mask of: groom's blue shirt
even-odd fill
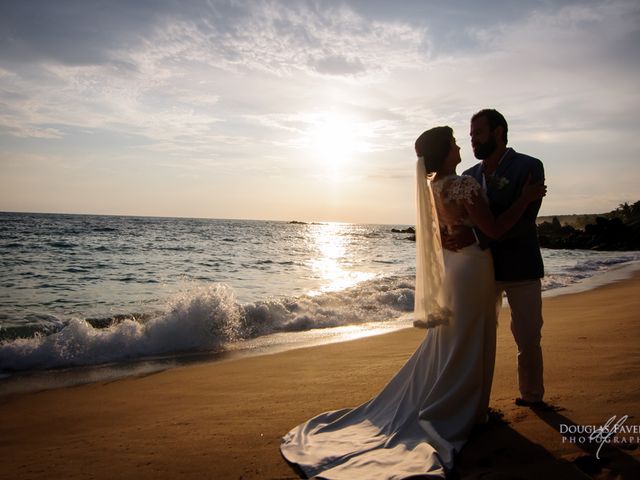
[[[476,229],[481,248],[491,248],[494,264],[496,281],[513,281],[539,279],[545,275],[536,229],[536,219],[542,200],[531,203],[516,224],[498,240],[491,240]],[[530,174],[533,184],[544,180],[544,167],[540,160],[517,152],[510,147],[506,152],[493,175],[487,179],[486,188],[490,209],[496,217],[508,209],[520,195],[522,189]],[[481,162],[462,173],[473,177],[483,186],[483,164]]]

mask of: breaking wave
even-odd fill
[[[179,294],[170,300],[165,311],[153,314],[122,316],[100,320],[73,318],[66,322],[54,319],[29,337],[8,339],[0,342],[0,372],[103,364],[169,354],[209,351],[221,351],[230,343],[278,332],[292,332],[370,322],[391,320],[413,309],[414,293],[413,279],[404,277],[387,277],[363,282],[349,289],[312,296],[288,297],[242,304],[237,301],[233,289],[225,284],[217,283]]]

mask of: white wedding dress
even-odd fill
[[[448,228],[469,223],[461,213],[459,201],[480,187],[473,178],[451,176],[433,183],[427,180],[419,161],[417,190],[419,209],[417,235],[416,317],[424,319],[430,326],[422,343],[401,369],[375,397],[358,407],[323,413],[294,428],[285,435],[280,448],[285,459],[298,467],[309,477],[335,480],[429,478],[443,478],[453,465],[453,455],[465,444],[473,425],[486,422],[495,354],[496,316],[492,259],[488,250],[482,251],[474,244],[456,252],[443,251],[441,247],[437,212],[448,217]]]

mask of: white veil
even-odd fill
[[[416,235],[416,270],[414,316],[419,326],[430,328],[443,324],[447,324],[452,312],[447,306],[446,297],[443,286],[444,280],[444,260],[437,213],[430,180],[427,175],[423,157],[419,157],[417,163],[416,194],[417,212]]]

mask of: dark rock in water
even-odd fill
[[[416,241],[416,237],[417,236],[413,235],[409,237],[404,238],[407,240],[412,241],[416,242],[414,241]]]
[[[587,224],[583,230],[576,229],[568,225],[562,226],[556,217],[550,222],[544,222],[538,225],[538,234],[540,246],[545,248],[556,249],[586,249],[604,251],[617,251],[640,250],[640,226],[636,223],[625,223],[618,217],[609,218],[603,217],[595,217],[595,224]]]
[[[415,230],[413,227],[409,227],[405,229],[396,229],[394,228],[390,231],[393,233],[408,233],[415,234]]]
[[[290,221],[289,224],[303,225],[307,225],[307,223],[306,222],[298,221],[293,220],[295,221]]]

